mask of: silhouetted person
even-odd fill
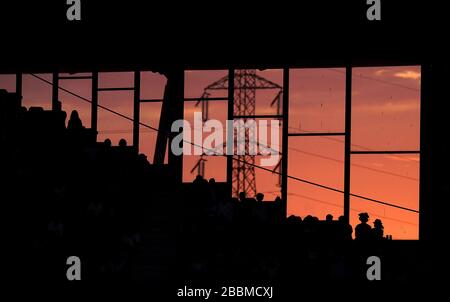
[[[70,118],[68,122],[68,127],[66,127],[70,130],[80,130],[84,129],[82,122],[77,111],[75,110],[74,109],[71,113]]]
[[[215,183],[216,185],[216,182],[214,178],[210,178],[208,182],[209,186],[210,196],[210,200],[211,206],[216,206],[217,204],[218,199],[217,195],[218,195],[217,189]]]
[[[195,184],[204,184],[208,182],[202,177],[204,176],[198,175],[197,175],[193,182]]]
[[[321,225],[320,229],[319,229],[321,234],[318,235],[322,237],[322,238],[328,241],[334,240],[336,237],[337,230],[335,222],[333,220],[333,215],[329,214],[326,215],[325,223]]]
[[[303,225],[304,239],[310,241],[308,240],[313,240],[317,238],[318,224],[319,220],[315,217],[311,215],[307,215],[303,220]]]
[[[137,158],[138,165],[141,169],[145,169],[150,168],[151,165],[149,161],[148,160],[147,156],[144,154],[140,153]]]
[[[347,223],[344,216],[340,216],[338,219],[339,225],[339,231],[338,235],[339,239],[344,240],[352,240],[352,237],[353,229],[351,225]]]
[[[245,202],[246,196],[245,192],[240,192],[239,195],[239,201],[241,202]]]
[[[127,141],[126,140],[122,138],[122,139],[119,140],[119,147],[123,147],[122,148],[127,146]]]
[[[372,229],[372,233],[373,237],[375,240],[379,240],[384,239],[384,228],[381,220],[380,219],[376,219],[374,222],[374,228]]]
[[[256,196],[256,200],[259,202],[263,202],[264,198],[264,194],[262,193],[257,193]]]
[[[112,145],[112,143],[110,139],[108,138],[104,140],[104,145],[106,148],[110,148]]]
[[[329,214],[327,214],[326,217],[326,222],[332,222],[333,220],[333,215]]]
[[[368,240],[370,239],[372,234],[371,227],[367,223],[369,219],[369,215],[368,214],[364,212],[359,214],[359,220],[362,222],[356,226],[355,231],[355,239],[360,240]]]
[[[50,131],[57,130],[65,130],[66,128],[66,120],[67,116],[66,112],[62,110],[62,104],[60,101],[56,101],[55,105],[52,111],[51,117],[50,118],[52,127],[56,127],[53,129],[49,129]]]
[[[55,106],[54,111],[58,112],[62,111],[62,104],[58,99],[55,103]]]
[[[293,215],[290,215],[285,221],[287,228],[287,233],[289,237],[298,237],[303,235],[303,221],[301,217]],[[291,240],[291,244],[294,244],[293,240],[292,242]]]
[[[293,225],[300,224],[302,223],[302,218],[298,216],[292,215],[291,215],[286,219],[286,223],[289,225]]]

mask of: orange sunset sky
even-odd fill
[[[354,68],[352,87],[352,149],[361,151],[410,150],[420,150],[420,67],[416,66],[398,67]],[[289,132],[326,132],[344,132],[345,118],[345,68],[321,68],[317,69],[291,69],[290,76]],[[419,210],[419,155],[351,155],[351,193],[361,195],[412,209]],[[312,137],[289,137],[288,174],[303,179],[338,189],[343,190],[344,168],[344,136]],[[303,217],[309,214],[323,218],[330,212],[336,218],[343,214],[343,194],[316,187],[290,179],[288,183],[288,215],[294,214]],[[392,234],[394,239],[418,239],[418,214],[356,198],[351,198],[351,223],[355,228],[358,212],[369,212],[371,225],[376,218],[382,219],[386,234]],[[132,122],[99,109],[98,118],[99,142],[109,137],[115,146],[122,137],[131,143]],[[51,86],[29,75],[23,75],[23,105],[51,108]],[[228,71],[185,71],[185,97],[198,97],[202,95],[204,87],[226,75]],[[133,93],[129,91],[99,92],[99,104],[131,117],[133,113]],[[150,72],[141,72],[141,99],[162,99],[166,80],[164,76]],[[59,91],[63,109],[70,115],[71,110],[77,110],[85,126],[90,127],[90,104],[63,91]],[[277,175],[257,169],[257,191],[265,193],[265,200],[273,200],[280,192]],[[124,87],[133,86],[133,73],[99,73],[99,87]],[[226,181],[226,157],[207,157],[206,178],[214,177],[218,181]],[[142,103],[141,108],[141,122],[158,128],[161,103]],[[276,108],[269,106],[277,91],[256,91],[256,114],[276,114]],[[89,99],[91,98],[91,80],[60,80],[60,86]],[[140,150],[153,162],[153,150],[157,133],[141,126]],[[227,101],[210,102],[209,118],[225,122],[226,117]],[[192,181],[196,173],[190,173],[199,156],[184,156],[183,181]],[[257,71],[259,75],[282,86],[282,69]],[[15,92],[15,75],[0,75],[0,88]],[[194,102],[185,102],[185,120],[193,121],[193,112],[201,110],[201,106],[196,107]],[[227,97],[227,90],[217,92],[211,96]],[[51,81],[51,74],[40,74],[45,78]]]

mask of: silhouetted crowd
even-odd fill
[[[178,260],[185,278],[232,278],[236,276],[250,280],[288,276],[299,271],[304,272],[297,278],[320,279],[325,275],[335,279],[352,279],[359,275],[360,264],[354,264],[355,251],[365,253],[364,249],[360,250],[349,248],[358,242],[371,244],[385,239],[381,221],[376,218],[373,229],[368,223],[368,213],[359,214],[361,223],[355,227],[355,240],[353,240],[353,228],[342,216],[335,220],[329,213],[324,220],[309,215],[304,218],[292,215],[285,219],[283,210],[285,206],[280,198],[270,201],[264,200],[264,194],[259,193],[253,198],[248,197],[242,191],[237,198],[228,198],[225,192],[227,184],[219,184],[213,179],[207,180],[198,175],[193,183],[185,186],[182,194],[182,223],[179,231]]]
[[[303,219],[297,216],[284,217],[285,202],[278,197],[273,201],[264,201],[264,194],[258,193],[254,198],[246,196],[244,192],[233,198],[228,197],[229,185],[199,176],[190,184],[178,184],[173,181],[166,165],[153,165],[123,139],[114,147],[109,139],[99,143],[91,129],[85,127],[76,111],[72,112],[66,126],[66,114],[60,107],[50,112],[38,107],[23,108],[16,95],[0,90],[0,98],[3,106],[0,113],[1,140],[8,146],[1,149],[4,185],[3,195],[8,201],[5,206],[14,246],[20,246],[22,251],[28,251],[26,258],[34,257],[23,269],[35,269],[45,272],[45,278],[58,279],[65,274],[65,259],[73,254],[79,256],[86,265],[83,273],[86,279],[128,278],[141,280],[171,278],[174,270],[180,278],[241,278],[260,279],[286,276],[297,271],[305,272],[300,278],[320,278],[324,273],[337,279],[353,278],[358,274],[348,246],[352,244],[352,227],[342,216],[335,220],[329,214],[324,221],[309,215]],[[383,223],[377,218],[372,229],[368,223],[368,214],[362,212],[359,216],[361,223],[355,227],[355,241],[372,242],[384,239]]]

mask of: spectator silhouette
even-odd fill
[[[195,184],[205,184],[208,182],[202,177],[204,176],[198,175],[197,175],[193,182]]]
[[[384,228],[381,220],[380,219],[376,219],[374,222],[374,227],[372,230],[372,234],[374,239],[376,240],[380,240],[384,238]]]
[[[259,202],[263,202],[264,198],[264,194],[262,193],[257,193],[256,196],[256,200]]]
[[[126,140],[122,138],[123,139],[120,139],[119,143],[119,147],[123,147],[122,148],[127,146],[127,141]]]
[[[147,166],[150,165],[150,161],[149,163],[147,156],[145,155],[146,154],[140,153],[137,158],[138,162],[143,166]]]
[[[302,218],[298,216],[294,215],[290,215],[286,220],[286,222],[288,225],[292,225],[301,224],[302,222]]]
[[[110,139],[108,138],[104,140],[104,145],[106,148],[110,148],[112,145],[112,143]]]
[[[353,229],[351,225],[347,223],[344,216],[340,216],[338,219],[339,225],[339,239],[344,240],[352,240],[352,237]]]
[[[216,182],[214,178],[210,178],[208,182],[209,186],[210,196],[211,205],[213,206],[217,206],[218,196],[217,196],[218,194],[216,184]]]
[[[68,122],[68,129],[71,130],[80,130],[84,129],[82,122],[77,111],[75,110],[74,109],[71,113],[70,118]]]
[[[371,227],[367,223],[369,219],[369,215],[368,214],[364,212],[359,214],[359,220],[362,222],[356,226],[355,231],[355,239],[358,240],[369,240],[371,237],[371,232],[372,234]]]
[[[55,103],[55,106],[54,111],[58,112],[62,111],[62,104],[58,99]]]
[[[246,196],[245,192],[240,192],[239,195],[239,201],[241,202],[245,202],[246,198]]]
[[[334,240],[336,237],[336,231],[337,231],[335,226],[336,226],[334,221],[333,220],[333,215],[329,214],[326,215],[325,223],[321,225],[320,232],[319,236],[328,241]]]
[[[326,217],[326,222],[329,223],[333,221],[333,215],[329,214],[327,214]]]
[[[67,116],[66,112],[62,110],[62,104],[60,101],[56,101],[55,106],[53,112],[53,121],[58,128],[59,129],[66,129],[66,120]]]

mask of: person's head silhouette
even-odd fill
[[[256,196],[256,200],[259,202],[263,202],[264,198],[264,194],[262,193],[257,193]]]
[[[71,113],[70,118],[68,122],[68,128],[74,130],[82,129],[83,127],[82,122],[77,111],[75,110],[74,109]]]
[[[379,219],[375,219],[374,223],[374,227],[378,229],[384,229],[384,227],[381,220]]]
[[[333,221],[333,215],[329,214],[327,214],[326,217],[326,221],[329,222]]]
[[[77,111],[78,110],[74,110],[71,112],[70,119],[71,120],[79,120],[80,118],[79,119],[79,115]]]
[[[367,223],[369,219],[369,217],[368,213],[364,212],[365,213],[360,213],[359,216],[359,220],[363,223]]]
[[[126,147],[127,145],[127,141],[126,140],[122,138],[121,140],[120,138],[119,145],[121,147]]]
[[[148,160],[146,155],[142,153],[138,154],[138,160],[142,163],[148,163]]]
[[[108,138],[104,140],[104,143],[105,147],[109,147],[107,148],[111,147],[112,143],[110,139]]]
[[[204,181],[203,176],[199,175],[197,175],[194,180],[193,183],[198,183],[196,184],[201,183]]]

